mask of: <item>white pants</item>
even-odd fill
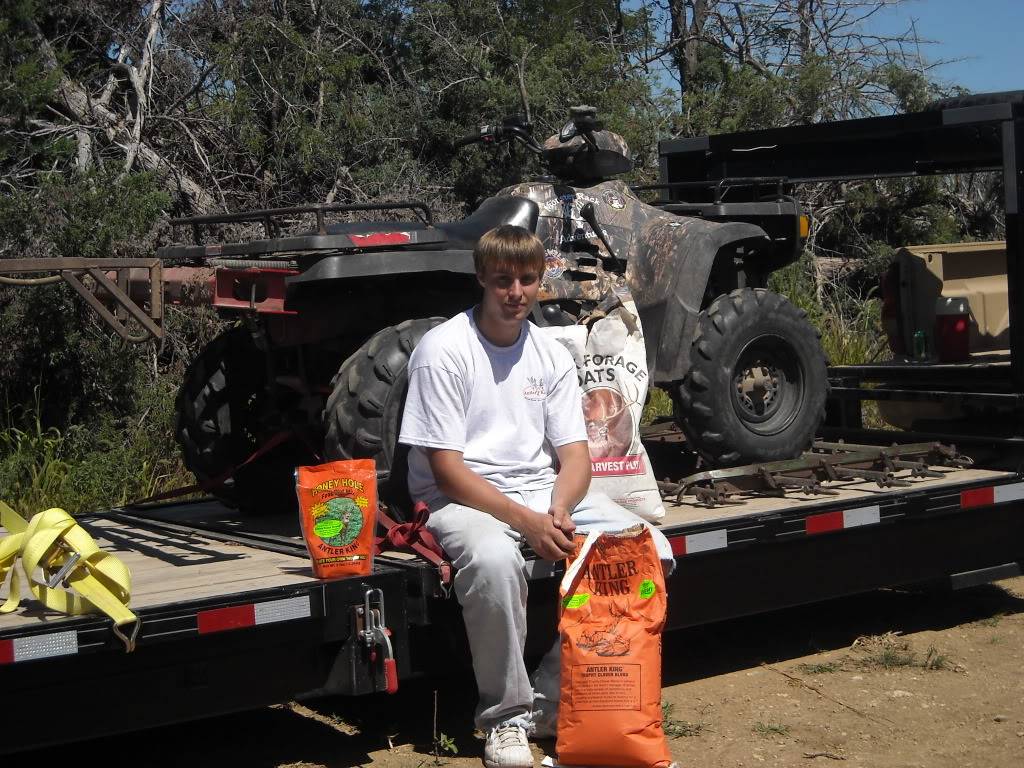
[[[523,658],[526,636],[527,582],[524,559],[518,547],[523,537],[511,527],[484,512],[443,499],[432,504],[427,525],[455,566],[454,591],[462,608],[479,695],[475,726],[485,731],[503,722],[516,722],[531,731],[554,732],[559,694],[560,642],[556,642],[543,659],[531,684]],[[618,531],[644,521],[600,493],[590,493],[577,506],[571,515],[578,532]],[[506,495],[539,513],[548,513],[552,488],[542,490],[513,492]],[[670,544],[661,532],[645,523],[651,529],[656,547],[668,573],[674,564]]]

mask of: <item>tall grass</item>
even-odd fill
[[[87,427],[73,426],[63,431],[43,425],[40,393],[37,389],[35,402],[26,407],[7,407],[0,418],[0,497],[26,518],[49,507],[60,507],[73,514],[119,505],[192,482],[191,477],[181,464],[171,437],[173,399],[169,390],[157,386],[146,395],[142,412],[129,419],[106,419]]]
[[[7,423],[0,430],[0,496],[24,516],[31,509],[41,510],[45,500],[58,497],[66,484],[69,473],[69,466],[63,458],[65,437],[55,428],[44,428],[39,417],[38,396],[35,410],[24,418],[20,428],[11,423],[12,409],[7,410]]]

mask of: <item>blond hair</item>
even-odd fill
[[[485,275],[488,268],[517,274],[526,269],[533,269],[542,277],[545,266],[545,250],[543,244],[535,234],[520,226],[504,224],[490,230],[480,237],[473,253],[475,271],[480,275]]]

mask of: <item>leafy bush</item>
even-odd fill
[[[0,286],[0,335],[5,345],[5,364],[0,370],[0,392],[6,402],[19,406],[32,405],[37,389],[46,395],[37,410],[43,426],[64,430],[69,424],[89,422],[97,414],[123,415],[133,412],[146,373],[149,348],[126,344],[113,335],[65,284],[34,287]],[[25,189],[0,199],[0,247],[5,255],[41,257],[86,257],[105,258],[138,255],[168,199],[149,174],[135,174],[120,178],[109,172],[99,171],[67,178],[52,174],[38,189]]]
[[[88,425],[73,425],[64,430],[43,426],[40,403],[45,394],[38,390],[34,407],[27,409],[8,408],[0,427],[0,497],[22,515],[28,517],[49,507],[60,507],[73,514],[119,505],[191,483],[191,477],[180,463],[172,436],[174,388],[167,383],[144,388],[140,397],[138,414],[125,418],[98,417]]]

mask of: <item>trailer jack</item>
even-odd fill
[[[359,632],[359,636],[366,646],[371,666],[376,667],[379,648],[383,655],[382,663],[386,686],[385,691],[390,694],[396,693],[398,689],[398,679],[397,668],[390,637],[391,633],[385,623],[384,596],[381,588],[371,588],[366,590],[363,605],[357,609],[357,617],[361,618],[363,627]]]

